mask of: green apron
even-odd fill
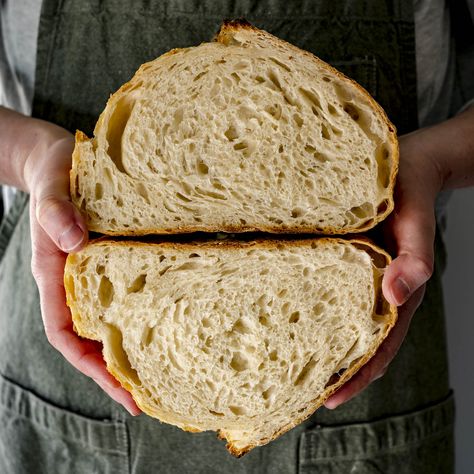
[[[143,415],[135,418],[104,394],[95,383],[75,370],[47,343],[42,324],[38,294],[30,270],[31,250],[27,194],[19,193],[0,230],[0,473],[223,473],[453,473],[453,439],[454,401],[449,385],[442,295],[440,277],[444,264],[444,246],[438,234],[436,241],[436,266],[423,303],[414,317],[409,333],[387,373],[357,397],[333,411],[321,408],[313,416],[272,443],[256,449],[240,459],[233,458],[213,432],[191,434]],[[139,65],[174,47],[196,45],[211,38],[224,18],[246,17],[250,22],[325,59],[361,83],[382,104],[401,134],[417,128],[413,9],[411,0],[376,1],[362,0],[260,0],[167,0],[44,0],[39,30],[35,95],[33,115],[59,124],[73,132],[77,127],[90,135],[109,94],[130,78]]]

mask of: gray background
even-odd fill
[[[474,234],[474,188],[467,188],[454,191],[449,201],[447,214],[448,218],[445,239],[448,255],[447,266],[443,279],[448,338],[448,346],[450,362],[450,375],[451,385],[455,392],[456,408],[456,474],[471,474],[474,470],[474,341],[474,249],[472,245]]]

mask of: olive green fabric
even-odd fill
[[[237,460],[228,454],[213,432],[191,434],[143,415],[133,419],[90,380],[75,370],[47,343],[42,325],[38,294],[30,271],[31,245],[29,234],[28,196],[20,192],[0,231],[0,472],[15,473],[97,472],[230,473],[453,473],[453,436],[454,404],[448,376],[443,306],[440,278],[445,258],[442,240],[437,234],[435,274],[429,282],[424,302],[417,312],[403,346],[384,377],[371,384],[362,394],[333,411],[321,408],[311,418],[273,442]],[[198,1],[104,0],[45,0],[39,30],[34,115],[59,124],[73,132],[77,127],[90,135],[110,93],[131,77],[139,65],[174,47],[196,45],[213,37],[223,18],[245,17],[252,23],[322,57],[361,83],[383,106],[401,133],[417,127],[413,16],[410,0],[365,1],[217,0]]]

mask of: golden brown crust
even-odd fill
[[[214,240],[210,239],[199,240],[195,239],[187,242],[175,242],[169,241],[145,242],[125,240],[114,240],[104,237],[90,241],[89,245],[102,246],[111,245],[141,247],[139,246],[158,246],[166,248],[180,250],[196,250],[196,248],[211,248],[222,247],[230,249],[239,249],[245,247],[251,247],[268,249],[277,247],[282,244],[292,247],[310,246],[314,243],[317,246],[339,242],[349,243],[358,246],[366,247],[369,254],[375,263],[374,255],[383,259],[384,265],[377,264],[382,269],[391,262],[391,257],[387,252],[377,246],[368,238],[364,236],[349,239],[341,237],[322,238],[312,237],[301,239],[293,239],[289,236],[282,239],[272,239],[263,236],[249,241],[233,239]],[[396,322],[397,318],[397,307],[387,304],[389,320],[377,344],[351,367],[345,371],[342,375],[319,396],[312,401],[302,415],[281,428],[270,438],[261,439],[242,448],[237,448],[230,433],[219,429],[217,436],[228,441],[226,447],[230,453],[237,457],[241,457],[255,447],[264,445],[275,439],[299,424],[309,417],[341,386],[346,382],[366,363],[371,359]],[[141,397],[134,391],[129,383],[113,365],[107,364],[107,369],[121,384],[125,389],[131,392],[136,403],[142,411],[152,416],[156,416]],[[69,282],[68,265],[66,264],[64,283],[66,289],[67,301],[71,311],[75,329],[79,335],[83,335],[80,325],[80,315],[75,303],[70,299],[71,286]],[[184,430],[198,432],[196,428],[185,426]]]
[[[315,63],[343,81],[349,83],[363,94],[389,130],[389,140],[391,144],[391,156],[392,164],[389,178],[387,206],[383,211],[378,213],[364,224],[342,228],[337,227],[295,226],[276,225],[272,226],[226,225],[221,226],[205,224],[176,227],[169,229],[156,227],[134,231],[133,229],[124,229],[119,231],[107,230],[106,234],[112,236],[120,235],[129,236],[137,236],[153,234],[170,234],[189,233],[201,231],[210,232],[233,232],[237,233],[259,231],[276,234],[285,233],[311,233],[323,235],[341,235],[353,233],[361,233],[371,229],[386,218],[394,209],[393,193],[399,166],[399,149],[395,125],[391,123],[382,107],[375,101],[365,89],[356,82],[308,51],[303,50],[263,30],[256,28],[243,18],[231,20],[224,20],[222,25],[214,40],[223,44],[227,44],[232,34],[240,31],[253,32],[271,42],[283,43],[296,54],[302,54]],[[76,131],[76,144],[73,154],[73,164],[71,172],[71,197],[77,190],[75,184],[77,167],[81,157],[79,150],[79,144],[90,140],[82,132]],[[130,89],[140,80],[141,76],[155,60],[142,64],[131,80],[124,84],[109,98],[107,105]],[[173,55],[188,48],[175,48],[162,55],[158,59]],[[104,231],[89,223],[89,230],[99,232]],[[96,131],[105,111],[105,109],[97,122]]]
[[[132,235],[189,233],[198,231],[217,232],[245,232],[262,231],[274,234],[292,233],[337,234],[345,234],[369,230],[391,213],[394,207],[393,194],[398,169],[399,153],[395,127],[391,123],[383,110],[368,93],[357,83],[310,53],[288,43],[284,42],[293,51],[304,54],[342,80],[350,83],[363,93],[389,129],[389,137],[392,147],[392,164],[389,182],[390,199],[385,210],[359,228],[348,227],[344,229],[329,227],[318,228],[309,226],[292,227],[280,226],[269,227],[227,226],[220,227],[214,226],[201,227],[191,226],[169,229],[148,229],[137,232],[110,232],[109,235]],[[179,250],[211,247],[240,248],[247,246],[254,246],[258,248],[269,248],[280,245],[284,242],[285,246],[298,246],[311,245],[312,241],[322,246],[326,242],[342,241],[361,246],[368,247],[368,251],[374,261],[374,256],[384,259],[385,265],[389,264],[391,259],[389,254],[375,245],[367,238],[362,236],[355,238],[301,238],[297,239],[287,236],[279,236],[278,239],[262,237],[247,241],[233,239],[213,240],[192,240],[188,242],[179,242],[163,241],[158,243],[140,242],[125,240],[113,240],[102,238],[90,242],[90,245],[105,245],[111,242],[115,245],[138,246],[158,245]],[[373,356],[396,322],[397,316],[397,307],[387,305],[389,320],[377,344],[362,358],[346,371],[318,397],[312,401],[302,415],[281,428],[269,438],[261,439],[238,449],[231,434],[219,429],[217,436],[228,441],[226,447],[235,457],[241,457],[255,447],[266,444],[296,426],[309,417],[342,385],[346,382]],[[225,21],[215,39],[216,41],[226,44],[229,34],[235,31],[253,31],[260,35],[266,35],[267,39],[283,42],[284,41],[254,27],[244,19]],[[82,336],[79,311],[69,294],[74,290],[69,281],[66,264],[64,280],[68,305],[71,309],[75,331]],[[78,146],[89,139],[82,132],[76,131],[76,145],[73,155],[74,166],[71,171],[71,196],[77,192],[75,184],[76,178],[75,170],[80,159]],[[107,369],[121,384],[127,390],[132,392],[133,388],[130,384],[113,365],[108,364]],[[149,63],[142,65],[132,80],[123,85],[109,100],[117,94],[122,94],[132,87],[140,73],[146,69]],[[144,412],[155,416],[149,406],[136,393],[132,393],[137,404]],[[176,54],[182,49],[177,48],[168,52],[164,56]],[[200,430],[186,425],[183,429],[196,432]]]

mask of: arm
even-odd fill
[[[395,210],[382,225],[388,249],[396,256],[385,272],[382,287],[386,299],[392,304],[399,306],[399,317],[397,323],[374,357],[347,383],[342,386],[324,405],[332,409],[352,398],[385,373],[389,364],[395,356],[407,332],[413,315],[422,300],[426,281],[432,276],[434,261],[435,213],[434,209],[436,196],[440,190],[474,185],[474,105],[460,114],[442,123],[416,131],[400,137],[400,162],[399,173],[395,190]]]
[[[86,375],[94,379],[109,395],[133,414],[140,412],[130,395],[107,371],[102,355],[100,344],[80,338],[73,330],[70,312],[66,305],[63,278],[66,252],[77,251],[87,243],[87,229],[84,219],[70,201],[69,190],[69,172],[71,165],[71,156],[74,145],[74,138],[67,130],[48,122],[27,117],[0,106],[0,183],[10,185],[30,193],[30,219],[32,250],[32,272],[39,290],[42,316],[46,335],[49,341],[73,366]]]

